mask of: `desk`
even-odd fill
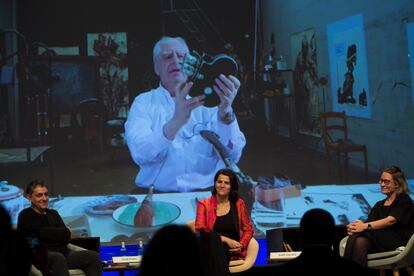
[[[98,202],[108,196],[83,196],[79,197],[64,197],[58,200],[50,199],[54,203],[49,207],[57,210],[70,227],[73,220],[74,226],[71,230],[78,230],[83,233],[87,232],[88,236],[95,236],[100,237],[102,243],[110,243],[119,245],[120,241],[117,237],[122,236],[124,242],[136,242],[134,237],[138,235],[152,235],[157,228],[153,228],[149,231],[148,229],[124,225],[113,219],[112,214],[95,214],[85,211],[85,207],[92,202]],[[177,218],[170,223],[185,224],[188,220],[195,220],[196,206],[195,198],[204,198],[210,196],[212,192],[196,192],[192,193],[175,193],[153,194],[153,202],[165,202],[173,204],[179,208],[180,212]],[[141,202],[145,198],[145,194],[130,195],[128,196],[135,198],[137,202]]]
[[[44,158],[47,152],[51,152],[52,146],[25,146],[27,147],[7,148],[0,148],[0,166],[22,166],[29,165],[33,163],[38,160],[42,163],[44,162]],[[52,162],[49,160],[48,164],[49,168],[49,185],[50,189],[49,193],[53,195],[54,189],[53,180],[54,182],[54,175]]]
[[[0,148],[0,165],[8,165],[34,162],[35,160],[39,158],[43,161],[44,154],[52,147],[50,146],[39,146],[35,147],[27,146],[29,147],[11,148]]]
[[[267,229],[297,227],[303,214],[311,208],[322,208],[328,210],[334,217],[337,225],[343,225],[345,220],[351,221],[366,216],[372,206],[379,200],[383,199],[384,195],[380,191],[380,186],[376,183],[370,184],[340,185],[329,185],[309,186],[302,189],[299,196],[285,198],[283,212],[277,212],[254,202],[251,216],[255,229],[255,235],[264,237]],[[87,229],[87,236],[95,236],[100,237],[102,243],[110,243],[119,245],[121,241],[136,243],[137,236],[143,234],[151,236],[158,228],[142,228],[124,225],[116,221],[110,213],[103,215],[91,214],[85,211],[85,207],[91,202],[103,199],[108,196],[80,196],[78,197],[67,197],[56,199],[50,207],[56,209],[64,219],[70,218],[77,223],[72,228]],[[164,202],[172,204],[179,208],[180,212],[176,218],[169,223],[182,224],[195,219],[196,209],[195,199],[202,199],[210,196],[211,192],[166,193],[153,195],[153,201]],[[144,194],[128,195],[134,198],[141,203],[145,196]],[[410,186],[414,186],[414,178],[408,181]]]

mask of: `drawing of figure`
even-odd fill
[[[316,46],[315,35],[313,35],[309,41],[305,33],[302,38],[301,49],[297,55],[294,71],[294,78],[296,98],[296,105],[298,118],[301,128],[305,128],[311,130],[316,127],[312,114],[318,114],[318,101],[313,92],[318,85],[318,77],[316,67],[317,64],[316,59]]]
[[[355,104],[356,102],[355,98],[353,96],[354,74],[353,76],[354,66],[356,65],[357,55],[357,48],[355,44],[353,44],[348,47],[347,52],[347,58],[346,63],[348,70],[344,75],[345,77],[343,84],[343,92],[342,94],[339,87],[338,92],[338,103],[342,104],[347,103]]]

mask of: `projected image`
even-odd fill
[[[226,167],[231,168],[239,178],[239,195],[245,202],[255,228],[255,236],[265,236],[266,230],[281,227],[297,227],[301,216],[306,210],[316,207],[326,208],[334,214],[337,224],[344,224],[357,218],[363,218],[376,198],[370,199],[368,191],[353,191],[351,186],[341,186],[339,174],[331,177],[325,169],[324,156],[313,161],[320,164],[309,169],[309,159],[304,151],[298,151],[292,141],[280,141],[275,132],[269,132],[260,108],[253,109],[254,117],[244,117],[235,104],[232,114],[225,115],[224,122],[220,120],[219,106],[214,107],[196,106],[188,119],[169,141],[165,136],[164,127],[174,115],[174,101],[165,89],[159,87],[147,93],[140,94],[132,104],[128,117],[114,119],[114,113],[108,112],[98,90],[99,66],[90,58],[83,60],[77,57],[63,60],[57,59],[33,61],[31,67],[34,72],[41,65],[45,76],[42,80],[33,72],[34,81],[44,81],[29,98],[36,100],[44,98],[49,99],[43,106],[34,101],[27,113],[28,134],[37,139],[41,138],[44,144],[0,150],[2,177],[10,182],[2,191],[4,202],[15,215],[29,204],[23,197],[23,192],[15,193],[10,191],[21,191],[31,179],[44,179],[49,187],[51,208],[56,209],[77,237],[99,236],[102,243],[134,242],[139,239],[148,240],[157,229],[169,223],[184,224],[195,219],[197,201],[210,196],[216,170]],[[157,69],[160,75],[167,74],[164,63],[159,63]],[[183,75],[177,64],[173,71],[173,79]],[[221,85],[226,89],[225,82],[234,88],[234,79],[226,78]],[[185,48],[169,52],[175,53]]]
[[[132,1],[136,6],[134,10],[127,5],[117,5],[120,10],[127,8],[134,11],[129,19],[89,17],[97,12],[95,5],[90,12],[85,5],[83,25],[66,27],[74,32],[29,33],[35,30],[43,30],[43,25],[30,22],[21,22],[22,33],[28,37],[50,38],[52,45],[77,47],[79,55],[37,55],[38,51],[29,44],[27,54],[20,40],[14,66],[2,58],[0,66],[0,175],[0,203],[8,209],[15,225],[19,212],[30,205],[24,197],[25,186],[33,179],[44,180],[49,192],[49,208],[57,210],[75,237],[100,237],[100,242],[113,244],[147,242],[160,227],[169,224],[186,224],[196,220],[197,202],[211,196],[216,171],[229,167],[237,176],[239,182],[238,193],[245,203],[256,237],[263,237],[268,229],[298,227],[301,216],[311,208],[324,208],[333,214],[337,225],[344,225],[356,219],[365,219],[375,202],[385,198],[380,189],[378,170],[392,164],[401,165],[408,178],[412,178],[412,125],[406,99],[395,95],[412,95],[403,91],[379,99],[374,111],[368,85],[368,76],[362,17],[351,18],[357,28],[345,29],[335,23],[326,35],[320,32],[327,26],[304,25],[300,30],[280,32],[278,25],[267,19],[259,24],[252,19],[245,21],[251,25],[244,28],[233,18],[240,17],[229,2],[230,13],[221,8],[229,32],[221,39],[196,39],[177,21],[161,20],[152,13],[148,18],[135,13],[151,13],[139,7],[140,1]],[[346,110],[346,132],[335,135],[323,131],[320,113]],[[224,74],[213,64],[224,60],[231,61],[234,76]],[[214,84],[196,94],[194,90],[202,79],[214,80]],[[182,37],[186,40],[166,39],[154,49],[155,43],[165,34]],[[344,145],[365,145],[360,152],[344,152]],[[193,74],[193,86],[186,81],[202,62],[208,70]],[[270,10],[263,9],[263,16],[275,17]],[[160,31],[160,21],[166,24],[164,34]],[[204,61],[195,60],[194,49]],[[39,10],[50,11],[38,2]],[[4,39],[0,36],[0,50],[5,49],[2,44]],[[199,1],[206,5],[212,1]],[[253,25],[260,29],[255,33]]]
[[[379,193],[375,194],[366,189],[361,191],[350,185],[337,185],[342,181],[337,170],[332,177],[326,170],[325,158],[314,151],[315,166],[310,167],[308,153],[298,149],[293,140],[282,141],[274,130],[268,128],[261,109],[251,104],[253,113],[245,117],[240,106],[232,103],[238,96],[239,80],[232,77],[219,78],[217,92],[233,96],[222,99],[231,112],[221,113],[222,105],[207,107],[201,102],[194,106],[188,119],[184,120],[175,132],[169,133],[166,128],[176,113],[175,99],[169,95],[168,84],[177,80],[186,81],[179,63],[170,63],[169,56],[188,51],[186,45],[174,40],[167,42],[161,49],[155,69],[163,85],[138,95],[132,103],[127,116],[119,111],[109,112],[99,89],[100,63],[92,58],[73,57],[64,59],[36,60],[31,63],[33,81],[44,81],[30,98],[37,99],[39,94],[51,99],[42,106],[34,102],[28,114],[29,135],[35,139],[41,138],[44,144],[10,149],[0,149],[2,176],[10,182],[1,190],[20,191],[20,193],[5,193],[3,201],[15,215],[22,209],[29,206],[21,191],[31,179],[44,179],[49,187],[50,197],[50,208],[56,209],[73,232],[74,236],[85,237],[99,236],[102,243],[135,242],[140,239],[147,242],[156,230],[164,225],[173,223],[184,224],[195,219],[197,201],[210,196],[214,181],[214,175],[220,168],[229,167],[236,173],[239,181],[239,195],[245,202],[257,237],[264,236],[267,229],[297,227],[302,214],[307,210],[317,207],[324,208],[332,212],[338,224],[345,224],[357,218],[364,218]],[[191,100],[184,98],[189,87],[185,87],[175,95],[184,103]],[[34,73],[39,64],[45,68],[42,80]],[[13,197],[18,203],[10,203]]]

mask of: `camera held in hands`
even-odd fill
[[[185,74],[189,76],[189,80],[195,82],[190,92],[190,97],[195,97],[200,95],[204,95],[206,96],[204,105],[208,107],[213,107],[219,104],[220,100],[213,88],[215,84],[215,79],[221,74],[226,76],[231,75],[235,76],[237,74],[238,68],[236,61],[231,57],[225,54],[220,54],[213,57],[203,53],[201,56],[197,51],[192,51],[192,53],[185,56],[183,61],[182,70]]]

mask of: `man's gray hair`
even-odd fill
[[[160,54],[161,48],[162,45],[165,44],[175,41],[183,44],[184,45],[188,48],[188,46],[184,38],[180,37],[174,37],[164,36],[155,43],[153,50],[153,58],[154,64],[158,58]]]

